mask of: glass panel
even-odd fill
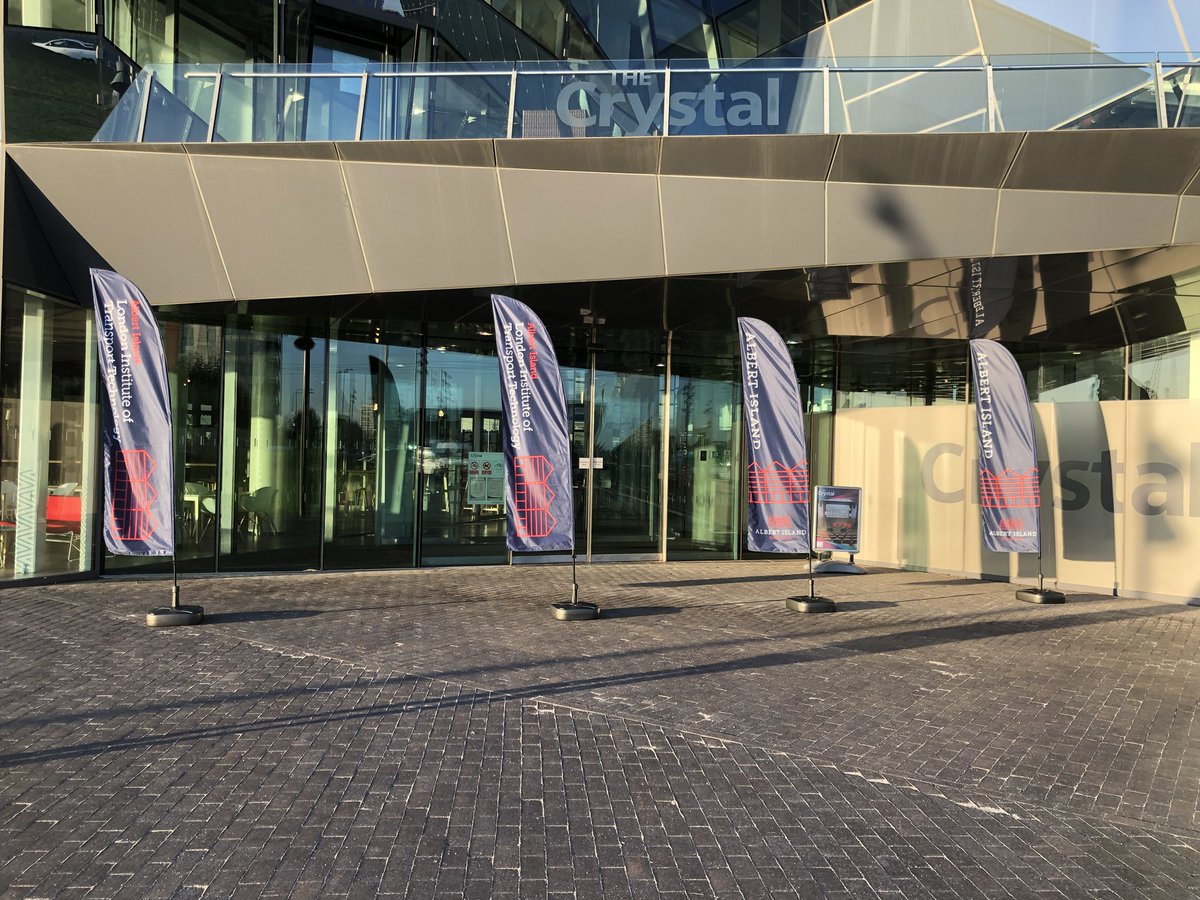
[[[513,130],[514,137],[592,137],[661,134],[663,121],[663,76],[659,73],[640,71],[578,72],[567,74],[541,74],[534,72],[522,72],[518,75]]]
[[[562,31],[566,17],[564,0],[490,0],[490,4],[520,29],[553,55],[558,56],[558,50],[562,45]]]
[[[660,356],[642,353],[605,351],[597,353],[594,392],[595,437],[594,456],[603,461],[603,467],[592,471],[591,554],[659,553],[661,532],[662,397],[665,386],[664,363]]]
[[[325,563],[328,568],[412,565],[415,531],[420,383],[419,336],[385,335],[381,322],[363,321],[340,322],[339,338],[331,343],[332,397],[326,495],[331,517],[327,525]]]
[[[1132,346],[1129,366],[1130,400],[1188,399],[1200,397],[1200,366],[1194,366],[1191,361],[1200,351],[1200,335],[1194,333],[1146,341]]]
[[[674,135],[719,134],[779,134],[822,133],[824,126],[824,78],[821,72],[793,73],[746,68],[719,74],[704,71],[672,70],[670,132]]]
[[[758,3],[745,3],[734,6],[729,12],[718,16],[717,25],[724,55],[732,57],[755,57],[763,55],[824,25],[825,21],[821,0],[780,0],[780,2]]]
[[[330,74],[264,76],[256,77],[244,73],[226,72],[222,78],[217,120],[217,134],[227,141],[258,141],[351,140],[355,138],[362,81],[360,74],[337,77]]]
[[[848,125],[846,130],[853,133],[907,133],[929,131],[982,131],[987,129],[987,93],[985,72],[977,70],[946,68],[931,72],[911,73],[878,72],[841,72],[836,76],[845,97],[844,107]]]
[[[206,140],[215,78],[184,78],[178,70],[169,69],[164,73],[178,92],[174,92],[155,75],[148,104],[146,108],[146,123],[143,138],[144,142],[198,142]]]
[[[176,321],[169,307],[160,312],[160,326],[168,367],[174,440],[177,529],[176,544],[178,567],[180,572],[211,572],[215,570],[218,533],[218,471],[221,431],[220,405],[221,395],[221,330],[215,326]],[[160,558],[105,555],[105,571],[130,570],[170,572],[170,560]]]
[[[152,64],[169,64],[175,62],[174,43],[175,33],[174,3],[169,0],[105,0],[105,32],[108,38],[141,66]]]
[[[479,495],[477,483],[468,484],[472,462],[496,465],[502,453],[500,380],[494,341],[489,336],[476,339],[431,337],[427,357],[424,446],[420,447],[418,464],[421,473],[422,565],[499,562],[507,561],[504,500]]]
[[[1167,109],[1167,121],[1169,127],[1200,127],[1200,66],[1186,66],[1165,73],[1165,88],[1164,97]]]
[[[1026,380],[1029,397],[1036,402],[1071,402],[1124,399],[1124,352],[1121,347],[1106,350],[1086,349],[1041,352],[1035,359],[1020,358],[1021,368],[1027,371]]]
[[[675,351],[672,356],[669,486],[667,532],[667,554],[670,559],[703,558],[716,554],[731,558],[737,545],[738,457],[740,450],[740,374],[737,359],[688,356]]]
[[[4,29],[5,103],[4,138],[9,142],[32,141],[89,141],[100,126],[103,113],[96,103],[101,75],[96,58],[96,43],[93,35],[49,32],[44,30],[9,27]]]
[[[317,568],[319,559],[324,426],[321,399],[325,393],[326,341],[305,335],[302,321],[263,316],[246,323],[235,321],[226,329],[222,477],[218,508],[222,570],[277,570]]]
[[[1004,69],[1005,60],[992,60],[996,65],[993,76],[997,105],[997,129],[1006,131],[1051,130],[1070,125],[1109,107],[1121,98],[1153,86],[1153,71],[1144,67],[1068,69]],[[1155,120],[1131,121],[1130,125],[1138,127],[1153,127]],[[1066,62],[1080,62],[1073,58],[1066,58]]]
[[[149,72],[144,71],[137,75],[92,140],[98,142],[133,142],[137,140],[143,101],[143,93],[149,84]]]
[[[872,340],[844,343],[839,354],[840,368],[837,381],[837,409],[942,405],[966,402],[967,350],[964,344],[956,342],[916,342]]]
[[[0,453],[0,570],[5,578],[21,578],[89,571],[92,567],[96,449],[98,440],[96,408],[98,374],[95,353],[94,321],[90,310],[11,289],[5,294],[0,332],[0,402],[3,412]]]
[[[510,75],[476,75],[461,73],[444,73],[436,76],[383,75],[369,79],[364,114],[363,139],[372,140],[483,138],[504,138],[507,133],[507,113]]]
[[[65,29],[82,31],[90,28],[94,24],[88,21],[89,3],[85,0],[8,0],[8,24],[31,27]]]

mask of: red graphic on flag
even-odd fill
[[[123,540],[147,540],[154,534],[158,524],[151,512],[152,505],[158,495],[149,480],[156,467],[154,459],[145,450],[119,450],[115,456],[111,515],[115,533]]]
[[[791,468],[775,460],[766,469],[753,461],[748,468],[748,503],[753,504],[783,503],[800,504],[807,503],[809,496],[807,464],[802,462]]]
[[[766,521],[769,528],[789,528],[793,525],[791,518],[787,516],[768,516]]]
[[[550,535],[557,521],[548,509],[556,494],[547,482],[554,468],[543,455],[531,456],[516,456],[513,460],[514,471],[513,486],[517,533],[524,537],[540,538]]]
[[[1034,467],[1023,474],[1006,469],[996,477],[985,471],[980,471],[979,489],[981,506],[987,508],[1040,508],[1040,495],[1038,469]]]

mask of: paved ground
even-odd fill
[[[605,616],[593,623],[555,623],[545,598],[565,594],[569,571],[555,566],[187,581],[184,600],[205,604],[209,618],[197,629],[146,629],[143,612],[165,596],[164,582],[112,582],[0,591],[0,895],[7,897],[683,897],[1192,898],[1200,894],[1200,607],[1076,595],[1062,608],[1021,605],[1009,586],[891,570],[819,581],[820,593],[840,599],[840,612],[822,617],[787,613],[779,599],[798,590],[795,563],[613,565],[581,569],[583,596],[603,603]]]

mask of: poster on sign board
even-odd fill
[[[821,551],[837,551],[855,554],[860,552],[860,532],[861,488],[838,486],[816,486],[814,549]]]

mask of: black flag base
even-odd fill
[[[1025,602],[1040,604],[1064,604],[1066,599],[1064,594],[1058,591],[1041,588],[1030,588],[1028,589],[1021,589],[1016,591],[1016,598]]]
[[[786,598],[786,605],[789,610],[806,613],[836,612],[836,602],[827,598],[812,596],[795,596]]]

